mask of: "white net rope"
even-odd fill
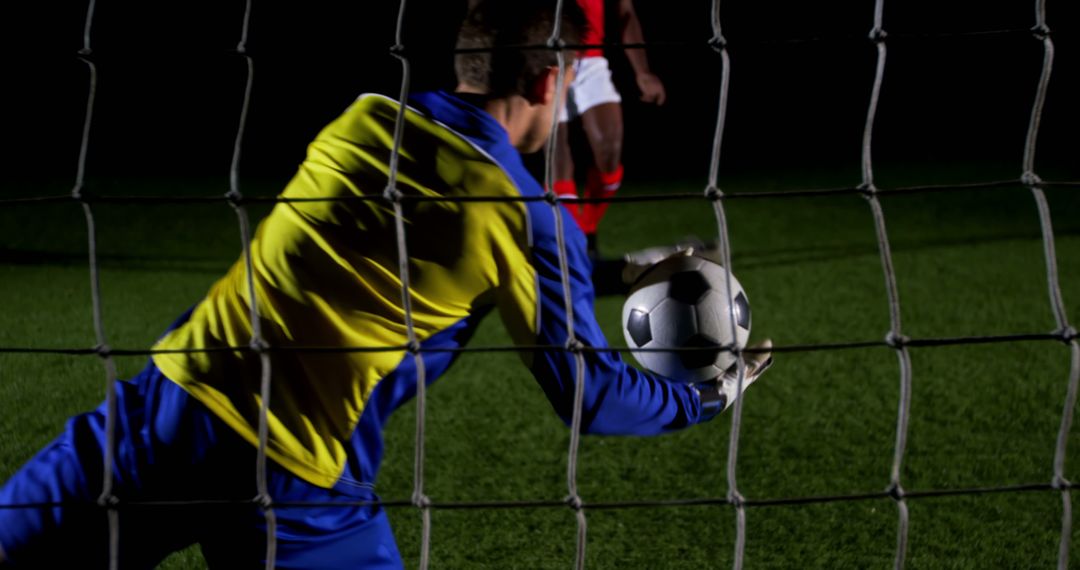
[[[548,140],[543,180],[556,227],[567,327],[566,346],[470,347],[461,351],[566,350],[576,359],[574,403],[567,460],[567,497],[562,500],[466,502],[437,502],[425,494],[426,371],[413,320],[406,232],[402,203],[410,198],[397,189],[398,163],[404,129],[405,106],[401,106],[396,121],[387,185],[380,196],[367,197],[393,205],[407,343],[406,347],[335,347],[341,351],[406,349],[415,361],[417,386],[413,493],[409,500],[381,500],[382,506],[412,506],[423,516],[419,568],[428,568],[431,556],[431,518],[433,509],[570,507],[577,521],[575,568],[585,568],[588,510],[712,504],[729,504],[735,511],[734,568],[744,567],[748,510],[758,507],[892,498],[898,510],[895,567],[905,567],[910,523],[907,501],[918,498],[1030,491],[1059,491],[1063,505],[1057,567],[1068,568],[1072,528],[1071,483],[1065,476],[1067,445],[1080,382],[1080,338],[1068,320],[1060,284],[1051,211],[1043,188],[1054,186],[1079,186],[1073,182],[1046,182],[1035,171],[1035,149],[1053,65],[1054,46],[1046,19],[1045,0],[1036,0],[1032,36],[1042,44],[1043,59],[1025,136],[1021,175],[1017,180],[880,189],[875,185],[872,154],[875,119],[886,73],[887,37],[884,25],[884,0],[876,0],[869,38],[877,54],[862,136],[861,157],[862,182],[858,187],[745,193],[722,192],[718,182],[732,64],[721,25],[720,0],[713,0],[710,12],[712,36],[707,42],[720,56],[720,83],[712,150],[705,193],[589,199],[593,201],[706,200],[714,210],[718,242],[730,290],[733,265],[724,201],[735,199],[758,199],[861,194],[870,206],[886,289],[891,324],[883,340],[773,347],[775,353],[889,346],[898,357],[900,382],[893,457],[886,487],[882,491],[841,495],[764,498],[745,498],[739,490],[737,474],[740,431],[745,398],[738,398],[732,410],[726,474],[728,489],[725,497],[587,503],[578,492],[578,465],[587,351],[594,350],[576,340],[561,203],[567,200],[552,193],[555,136]],[[1050,305],[1057,327],[1053,332],[915,339],[903,335],[899,294],[881,195],[1011,186],[1026,186],[1035,200],[1040,226]],[[1070,352],[1070,366],[1049,482],[974,488],[905,491],[901,479],[909,426],[913,378],[909,347],[1010,342],[1023,341],[1062,341]],[[69,196],[3,199],[2,203],[75,201],[81,205],[86,221],[95,347],[55,349],[0,347],[0,352],[97,355],[106,371],[106,438],[103,483],[97,504],[108,512],[110,569],[119,566],[120,523],[124,504],[113,490],[116,437],[116,368],[113,355],[152,355],[154,350],[121,350],[110,348],[103,322],[93,201],[125,201],[124,197],[88,197],[83,193],[98,82],[90,39],[96,2],[89,1],[78,58],[89,70],[88,91],[74,187]],[[236,52],[244,59],[246,74],[229,174],[229,190],[223,198],[236,212],[247,278],[252,336],[248,347],[231,347],[259,354],[261,374],[255,504],[263,510],[267,528],[266,568],[274,568],[276,556],[275,506],[267,487],[267,442],[272,350],[262,335],[252,268],[250,202],[281,202],[285,199],[249,198],[240,192],[240,163],[254,83],[254,59],[246,52],[253,2],[246,0]],[[406,0],[401,0],[391,52],[401,63],[400,101],[408,100],[412,73],[403,41]],[[522,49],[553,49],[559,57],[558,91],[561,95],[567,72],[564,51],[583,47],[565,45],[557,23],[545,46],[526,46]],[[725,347],[737,355],[739,391],[745,379],[745,364],[739,347]],[[36,505],[0,505],[4,508],[41,508]],[[170,196],[158,201],[182,202],[186,199]],[[622,48],[648,47],[626,44]],[[350,506],[369,503],[342,502]]]
[[[268,489],[267,443],[268,439],[272,367],[268,350],[270,346],[264,338],[256,293],[251,247],[252,234],[249,213],[244,203],[244,197],[240,190],[239,168],[254,82],[254,60],[247,52],[247,45],[252,6],[251,0],[246,0],[240,36],[236,51],[243,59],[246,70],[242,102],[229,170],[229,190],[225,196],[237,214],[246,276],[246,287],[249,300],[249,316],[252,328],[250,347],[259,357],[260,369],[260,387],[257,435],[256,476],[256,496],[253,501],[263,510],[266,524],[267,545],[266,554],[266,568],[276,567],[277,527],[272,498]]]

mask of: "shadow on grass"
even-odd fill
[[[163,270],[212,275],[221,274],[228,269],[230,262],[203,257],[193,257],[99,254],[97,258],[99,267],[110,269],[120,269],[134,271],[159,271]],[[88,265],[88,255],[85,251],[79,252],[20,249],[12,249],[0,247],[0,265],[9,265],[49,267],[75,267]]]

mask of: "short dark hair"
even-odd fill
[[[542,48],[516,49],[507,46],[544,46],[553,34],[557,8],[556,0],[479,0],[471,5],[458,34],[457,48],[485,50],[455,54],[455,70],[459,82],[481,89],[494,96],[522,95],[526,93],[529,86],[546,68],[559,65],[555,50]],[[586,21],[576,0],[563,0],[561,25],[559,37],[566,44],[578,44]],[[573,51],[564,51],[571,56]]]

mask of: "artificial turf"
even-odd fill
[[[753,318],[752,340],[769,336],[778,347],[877,343],[870,346],[778,352],[774,367],[745,394],[735,473],[738,490],[749,501],[877,494],[889,485],[895,445],[901,376],[896,351],[880,343],[891,328],[885,280],[871,210],[861,194],[724,200],[734,271],[749,295]],[[911,347],[912,399],[900,481],[908,493],[1049,483],[1070,368],[1070,350],[1060,342],[1045,340]],[[895,267],[902,333],[914,340],[1054,332],[1039,223],[1031,191],[1015,186],[880,196]],[[588,520],[586,562],[589,568],[729,568],[734,554],[736,510],[726,503],[694,504],[694,500],[727,497],[731,412],[708,424],[653,438],[585,436],[581,441],[576,483]],[[566,498],[569,433],[513,352],[469,352],[427,392],[424,491],[435,504],[557,502]],[[241,251],[236,216],[224,202],[199,204],[95,204],[104,328],[112,348],[148,348],[171,320],[199,298]],[[84,348],[94,346],[84,213],[75,203],[3,203],[0,217],[0,348]],[[910,568],[1048,567],[1056,565],[1063,501],[1058,491],[1033,490],[911,498],[907,561]],[[896,553],[897,505],[890,497],[754,506],[746,509],[746,568],[891,568]],[[573,566],[578,522],[567,506],[434,509],[432,516],[432,568],[565,568]],[[104,394],[104,368],[96,356],[0,352],[0,480],[8,476],[60,430],[66,417],[95,406]],[[714,209],[706,200],[616,203],[600,229],[605,254],[717,234]],[[1080,198],[1074,188],[1049,188],[1060,284],[1070,323],[1080,323]],[[406,500],[413,494],[415,404],[400,409],[386,428],[386,459],[376,484],[384,501]],[[723,181],[727,192],[853,186],[859,181],[833,174],[789,172],[782,175],[746,175]],[[99,181],[99,194],[221,195],[220,181]],[[984,170],[938,171],[924,167],[883,169],[882,188],[945,180],[985,180]],[[413,506],[388,509],[406,564],[415,568],[420,556],[421,516]],[[627,182],[626,197],[702,191],[705,181]],[[623,347],[618,296],[597,299],[597,316],[612,345]],[[486,319],[471,346],[506,347],[508,338],[496,317]],[[197,547],[166,559],[162,568],[201,568]],[[136,373],[146,356],[117,357],[121,377]],[[11,195],[63,194],[70,188],[17,188]],[[276,182],[250,183],[249,194],[273,195]],[[691,504],[636,507],[632,503],[686,499]],[[1068,439],[1070,458],[1080,451],[1075,428]],[[1066,478],[1076,479],[1078,460],[1066,462]],[[1079,559],[1080,536],[1073,536],[1072,559]]]

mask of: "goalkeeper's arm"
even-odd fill
[[[579,348],[584,366],[584,388],[582,431],[607,434],[650,435],[676,430],[710,419],[734,401],[733,386],[722,377],[715,382],[696,385],[673,381],[650,372],[630,366],[617,351],[611,350],[596,320],[593,308],[595,298],[589,260],[583,243],[568,238],[566,249],[574,334],[577,343],[567,343],[568,318],[557,250],[552,244],[534,243],[532,265],[536,269],[540,311],[534,344],[554,347],[535,351],[531,356],[530,368],[557,412],[567,423],[571,422],[578,371],[576,354],[567,348]],[[766,366],[756,366],[755,379]]]

